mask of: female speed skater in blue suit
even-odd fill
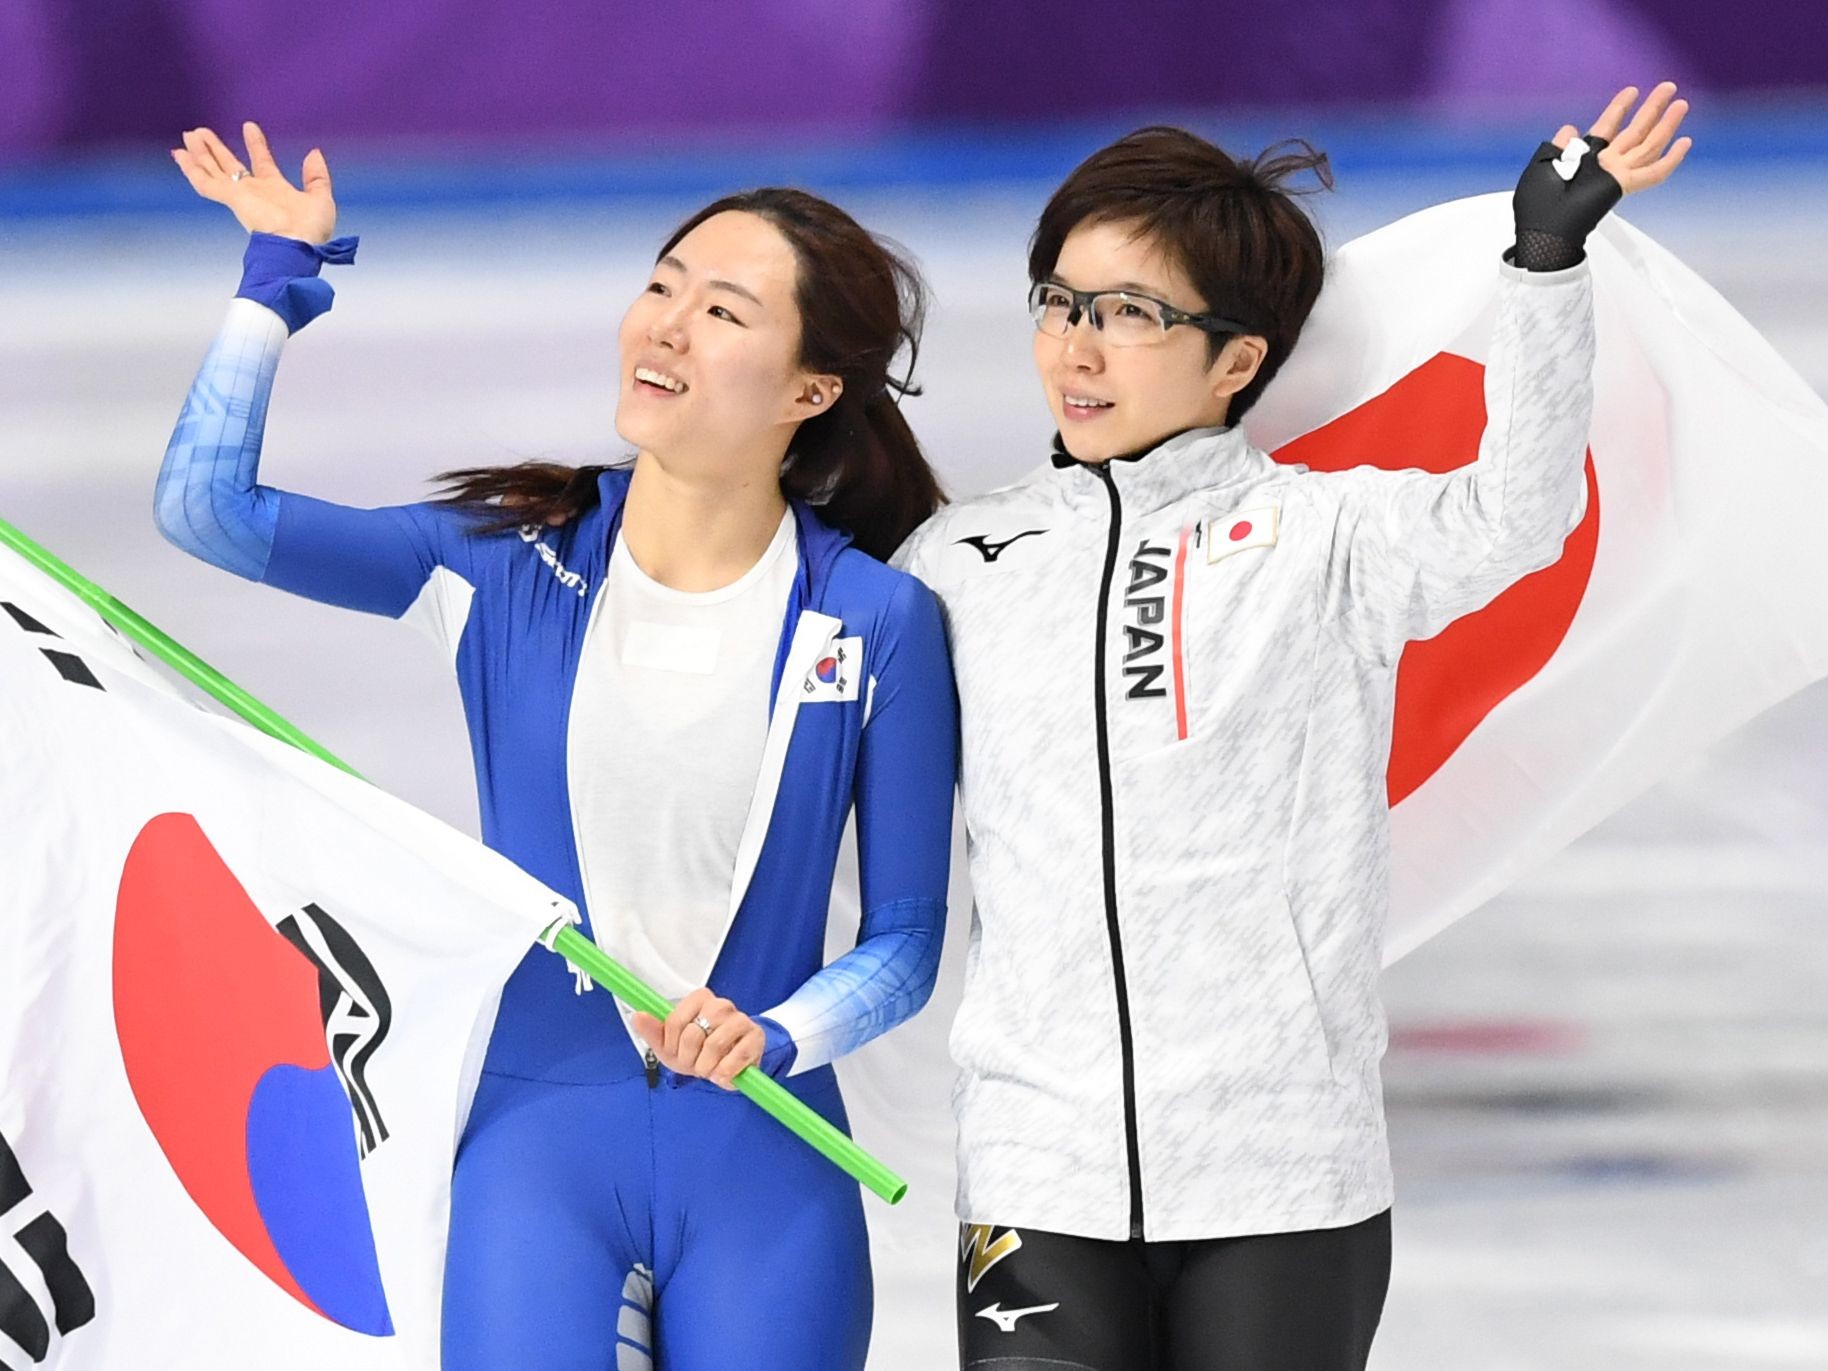
[[[941,948],[957,740],[955,694],[936,600],[919,582],[878,562],[939,503],[938,486],[900,412],[892,359],[917,345],[922,291],[913,269],[834,206],[799,191],[763,190],[716,201],[672,234],[621,325],[617,431],[638,453],[624,466],[575,470],[543,464],[452,472],[438,500],[375,511],[347,508],[256,483],[269,393],[284,340],[331,304],[319,265],[351,261],[355,240],[337,239],[328,168],[314,150],[294,188],[250,123],[245,164],[209,130],[190,131],[173,157],[200,196],[227,205],[251,234],[240,291],[185,403],[156,488],[158,526],[179,547],[226,570],[315,599],[419,623],[454,660],[473,746],[485,841],[579,905],[591,935],[679,1003],[666,1022],[621,1013],[606,993],[580,994],[561,959],[534,948],[508,983],[454,1171],[442,1332],[447,1369],[861,1368],[868,1342],[872,1289],[858,1187],[728,1087],[737,1071],[756,1063],[841,1127],[845,1117],[830,1062],[918,1010],[931,992]],[[857,947],[822,967],[829,895],[842,831],[854,807],[863,915]]]

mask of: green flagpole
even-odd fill
[[[6,545],[57,583],[83,600],[111,625],[260,730],[355,776],[360,774],[129,607],[61,561],[4,519],[0,519],[0,544]]]
[[[747,1067],[734,1078],[733,1086],[847,1173],[892,1205],[898,1203],[906,1193],[908,1183],[801,1101],[777,1081],[755,1067]],[[633,1008],[664,1020],[674,1006],[568,923],[541,940]]]
[[[0,518],[0,542],[95,610],[105,621],[259,730],[359,778],[359,773],[129,607],[67,565],[5,520]],[[735,1076],[733,1086],[852,1177],[893,1205],[906,1194],[906,1182],[765,1073],[752,1066]],[[547,930],[540,941],[634,1009],[665,1019],[673,1005],[567,923]]]

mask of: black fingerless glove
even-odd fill
[[[1585,239],[1623,195],[1623,190],[1612,175],[1599,166],[1598,155],[1608,141],[1596,135],[1582,135],[1590,151],[1582,156],[1572,177],[1565,180],[1556,165],[1564,154],[1551,142],[1542,142],[1521,176],[1513,196],[1516,244],[1506,257],[1517,266],[1533,271],[1560,271],[1583,261]]]

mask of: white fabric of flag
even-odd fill
[[[1587,514],[1559,562],[1405,655],[1399,681],[1391,776],[1393,883],[1386,949],[1393,960],[1487,900],[1734,728],[1828,673],[1828,542],[1819,529],[1828,501],[1828,406],[1715,290],[1616,213],[1589,240],[1598,339]],[[1253,442],[1279,458],[1319,466],[1418,465],[1424,448],[1438,471],[1473,459],[1482,422],[1481,368],[1500,281],[1497,256],[1513,235],[1509,195],[1488,195],[1428,209],[1342,246],[1329,263],[1326,287],[1293,355],[1244,422]],[[958,1005],[971,904],[957,842],[946,954],[936,996],[920,1017],[839,1064],[853,1126],[910,1180],[909,1200],[895,1213],[870,1212],[879,1299],[872,1367],[943,1363],[954,1336],[949,1314],[958,1236],[948,1210],[954,1182],[945,1035]]]
[[[0,857],[7,888],[0,923],[0,1367],[24,1368],[435,1368],[451,1162],[504,981],[541,931],[571,907],[496,853],[371,786],[203,707],[144,661],[90,609],[8,550],[0,549]]]

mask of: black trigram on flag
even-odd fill
[[[391,1026],[391,1002],[371,962],[344,928],[314,903],[276,925],[279,932],[318,967],[320,1004],[329,1051],[356,1118],[360,1156],[365,1157],[389,1135],[366,1079],[366,1068]]]
[[[37,1207],[28,1204],[33,1192],[8,1142],[0,1135],[0,1335],[9,1340],[35,1364],[43,1362],[49,1353],[52,1327],[62,1336],[90,1322],[95,1316],[94,1296],[83,1274],[69,1254],[65,1230],[55,1217],[42,1209],[20,1223],[21,1211]],[[51,1303],[46,1310],[27,1276],[23,1278],[13,1267],[16,1249],[36,1269]],[[17,1371],[1,1355],[0,1371]]]
[[[48,647],[40,647],[40,652],[66,681],[99,689],[104,688],[86,662],[76,654]],[[0,601],[0,606],[12,620],[17,627],[26,633],[60,639],[62,637],[13,602]]]

